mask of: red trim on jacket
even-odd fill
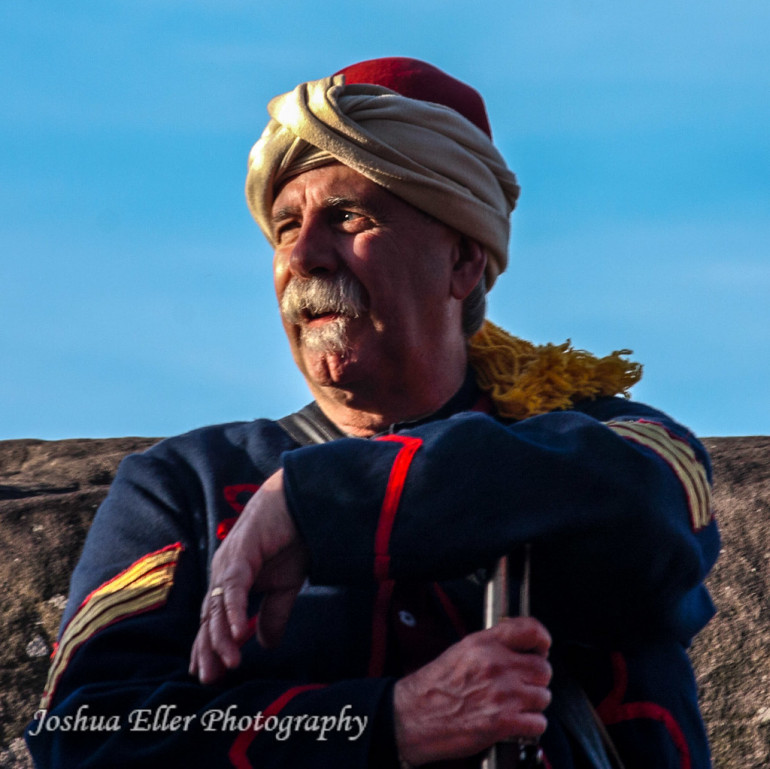
[[[459,637],[462,638],[468,634],[467,627],[459,611],[444,590],[443,590],[438,582],[434,582],[432,586],[436,595],[440,602],[443,609]]]
[[[257,729],[249,729],[242,732],[237,736],[228,753],[228,757],[234,769],[254,769],[246,755],[247,750],[257,735],[263,727]],[[262,711],[263,719],[263,724],[266,719],[281,712],[286,705],[299,694],[311,690],[324,688],[324,684],[307,684],[289,689]]]
[[[397,442],[403,444],[395,458],[388,481],[375,534],[374,551],[374,575],[379,584],[378,591],[373,610],[371,654],[368,673],[372,678],[381,675],[384,668],[387,643],[387,630],[388,610],[393,590],[393,581],[389,576],[390,564],[389,545],[395,519],[408,472],[415,454],[422,444],[422,439],[399,435],[386,435],[374,440]]]
[[[239,496],[245,493],[249,493],[249,498],[259,490],[260,484],[242,484],[230,485],[223,488],[223,495],[226,501],[229,505],[238,515],[227,518],[220,521],[217,527],[216,534],[218,540],[223,541],[232,529],[236,522],[238,517],[245,507],[246,503],[239,501]]]
[[[223,492],[224,497],[227,502],[237,513],[241,513],[245,507],[246,502],[240,502],[238,498],[242,493],[247,493],[251,496],[258,491],[261,485],[251,483],[231,485],[224,487]]]
[[[216,534],[218,540],[223,541],[230,532],[237,521],[237,516],[233,516],[220,521],[217,527]]]
[[[389,573],[390,557],[388,553],[391,534],[400,500],[411,463],[416,452],[422,444],[422,440],[418,438],[396,435],[388,435],[374,439],[381,441],[391,441],[401,443],[402,447],[398,452],[392,466],[382,505],[375,537],[375,560],[374,569],[375,577],[378,581],[388,579]]]
[[[612,655],[613,689],[597,707],[596,711],[603,723],[608,726],[635,719],[646,718],[661,722],[668,732],[679,754],[681,769],[691,769],[691,760],[688,743],[681,727],[669,710],[654,702],[638,702],[622,703],[628,687],[628,673],[626,661],[621,653],[615,651]]]

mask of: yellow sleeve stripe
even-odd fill
[[[692,527],[695,532],[707,525],[712,518],[711,503],[711,489],[704,466],[698,461],[692,448],[686,441],[671,433],[662,425],[648,421],[611,421],[606,424],[622,437],[635,442],[652,450],[668,463],[683,486],[687,498]]]
[[[164,605],[173,584],[174,575],[179,556],[183,548],[180,542],[144,556],[115,577],[102,585],[88,595],[63,631],[50,669],[40,708],[47,709],[60,678],[77,649],[98,632],[116,622],[129,617]]]

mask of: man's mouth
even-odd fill
[[[332,310],[317,312],[311,312],[306,310],[302,312],[302,322],[306,325],[310,327],[334,320],[338,318],[348,318],[348,316]]]
[[[343,326],[366,310],[365,293],[362,286],[350,275],[342,274],[329,279],[315,277],[305,280],[292,279],[288,284],[280,300],[281,310],[284,320],[306,329],[314,327],[321,328],[333,322]]]
[[[304,348],[311,352],[344,356],[348,351],[348,333],[351,317],[347,314],[334,311],[326,311],[318,313],[303,311],[300,316],[297,326],[299,337]]]

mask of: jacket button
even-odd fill
[[[417,622],[413,614],[405,610],[401,610],[398,615],[401,622],[405,625],[411,628],[416,626]]]

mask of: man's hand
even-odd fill
[[[241,663],[240,647],[250,634],[247,610],[249,592],[253,588],[264,593],[260,608],[257,630],[258,639],[264,646],[274,646],[279,642],[288,621],[294,601],[307,575],[309,557],[287,508],[283,487],[283,471],[279,470],[269,478],[248,502],[226,539],[213,558],[210,579],[210,589],[204,600],[201,612],[201,625],[193,646],[189,670],[192,675],[197,675],[202,683],[211,683]]]
[[[552,672],[546,657],[552,640],[544,626],[533,618],[503,619],[497,626],[470,635],[451,647],[435,660],[396,683],[394,693],[395,732],[400,757],[414,766],[442,759],[463,757],[473,755],[508,737],[537,738],[545,731],[547,723],[543,712],[552,698],[548,687]]]

